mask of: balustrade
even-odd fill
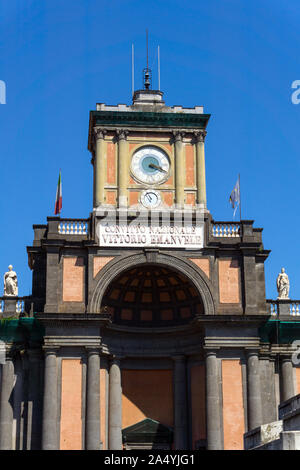
[[[87,235],[88,233],[88,224],[87,220],[84,220],[70,219],[68,220],[61,220],[58,225],[58,232],[59,234],[72,235]]]
[[[233,238],[240,237],[240,225],[239,223],[231,222],[233,223],[227,222],[216,222],[212,224],[212,233],[213,237],[220,238]]]
[[[280,313],[281,305],[285,307],[283,313],[292,316],[296,316],[300,317],[300,301],[298,300],[283,301],[277,300],[267,299],[267,303],[269,307],[269,311],[270,315],[275,317],[280,315]]]

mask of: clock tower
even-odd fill
[[[205,152],[204,147],[206,128],[210,115],[204,113],[202,105],[187,109],[180,106],[166,107],[161,91],[147,89],[145,84],[145,89],[134,92],[131,106],[121,104],[114,106],[98,103],[95,111],[91,111],[90,116],[88,147],[92,155],[92,162],[94,169],[93,207],[95,211],[109,207],[145,209],[181,209],[188,207],[206,210]]]
[[[32,270],[32,295],[21,298],[3,296],[4,311],[0,312],[7,319],[7,306],[15,305],[15,319],[0,324],[0,340],[4,342],[7,359],[0,373],[0,449],[122,450],[127,449],[204,450],[243,449],[245,432],[251,441],[259,426],[278,420],[277,410],[280,399],[285,400],[300,392],[300,369],[293,366],[287,340],[300,338],[300,325],[288,318],[289,312],[298,312],[299,302],[287,300],[266,301],[264,263],[270,252],[264,248],[261,228],[253,227],[253,220],[215,221],[207,209],[204,146],[209,115],[201,107],[166,106],[162,91],[149,89],[149,81],[145,80],[144,89],[134,92],[131,105],[107,105],[100,102],[90,114],[88,146],[92,156],[93,174],[93,211],[87,219],[48,217],[47,223],[34,225],[34,243],[27,248],[29,265]]]

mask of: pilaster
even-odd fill
[[[173,134],[174,138],[175,162],[175,199],[177,208],[182,208],[184,205],[184,198],[185,176],[185,157],[184,146],[183,142],[184,132],[174,131]]]
[[[94,208],[105,203],[105,186],[107,170],[107,145],[105,141],[105,136],[107,132],[105,129],[96,128],[94,132],[95,136],[96,144],[96,149],[94,161],[94,177],[95,175],[94,184]]]
[[[120,129],[116,131],[116,136],[118,143],[118,207],[128,207],[128,194],[129,172],[129,154],[128,147],[127,136],[129,132],[125,130]]]
[[[206,194],[206,180],[205,157],[205,152],[204,143],[207,132],[204,130],[194,133],[194,140],[196,148],[196,170],[197,192],[197,204],[204,209],[205,209],[207,205]]]

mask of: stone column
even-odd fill
[[[266,356],[264,357],[260,357],[261,385],[261,401],[263,405],[262,408],[262,424],[266,424],[277,420],[277,415],[276,397],[275,388],[274,365],[273,360]]]
[[[287,400],[293,396],[295,395],[294,384],[293,371],[293,367],[292,363],[291,358],[290,356],[283,356],[280,360],[280,364],[281,386],[281,401],[283,401]]]
[[[186,371],[186,365],[184,356],[176,356],[173,358],[174,362],[174,440],[175,450],[187,450],[187,394]]]
[[[183,141],[184,132],[175,131],[173,134],[174,136],[175,160],[175,199],[177,207],[182,208],[184,204],[184,198],[185,176],[185,157]]]
[[[195,133],[196,158],[196,165],[197,171],[196,169],[197,191],[197,202],[201,207],[206,208],[207,204],[206,197],[206,180],[205,157],[205,153],[204,144],[206,133],[207,132],[203,130],[203,131]]]
[[[258,353],[257,351],[249,351],[247,354],[247,370],[248,406],[248,432],[262,424],[262,414],[261,391],[260,374],[259,365],[260,367]]]
[[[107,169],[106,143],[105,140],[106,130],[102,129],[96,129],[95,132],[96,146],[96,150],[94,164],[94,206],[95,208],[105,203],[105,191],[104,191],[106,179]]]
[[[87,388],[86,395],[87,399],[86,406],[86,450],[100,450],[100,364],[99,349],[92,349],[88,350],[87,369]]]
[[[0,398],[0,450],[12,450],[12,440],[13,418],[13,404],[12,397],[14,386],[14,367],[13,358],[7,355],[5,364],[2,364],[2,376]]]
[[[129,174],[128,147],[126,139],[127,139],[128,131],[122,130],[117,130],[118,146],[118,186],[119,190],[118,199],[118,207],[128,207],[128,188]]]
[[[219,382],[219,369],[216,351],[207,351],[206,354],[206,417],[207,439],[207,450],[222,450],[222,437],[221,432],[222,428],[221,423],[221,402]]]
[[[43,413],[42,430],[42,450],[55,450],[59,449],[58,428],[58,385],[57,355],[57,349],[45,349],[44,381]]]
[[[120,359],[115,357],[111,360],[109,374],[109,421],[108,440],[108,444],[109,450],[122,450],[122,397],[121,378]]]

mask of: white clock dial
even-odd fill
[[[132,176],[139,182],[144,183],[151,185],[160,184],[167,180],[169,176],[170,166],[169,160],[167,155],[160,148],[153,146],[145,146],[140,149],[133,154],[131,165],[131,170]]]
[[[158,207],[161,203],[161,197],[158,191],[150,190],[146,190],[142,192],[141,197],[141,203],[147,208],[154,208]]]

